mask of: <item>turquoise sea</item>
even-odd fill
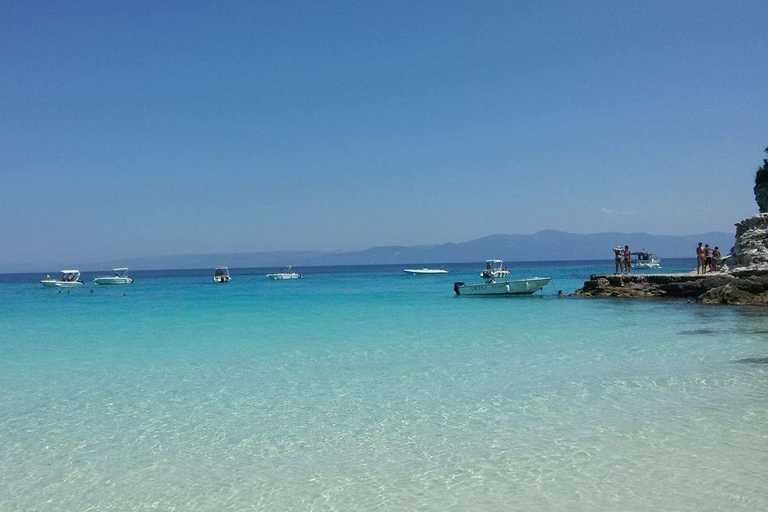
[[[556,290],[573,291],[592,273],[611,271],[611,262],[518,263],[511,276],[553,276],[553,283],[533,297],[455,297],[453,281],[477,282],[481,265],[446,265],[448,276],[407,276],[401,266],[303,269],[305,280],[276,282],[265,279],[266,269],[232,269],[232,283],[214,285],[211,271],[132,272],[137,282],[129,287],[84,287],[67,294],[38,285],[39,275],[0,275],[0,510],[644,510],[767,510],[768,501],[768,309],[703,306],[682,301],[556,298]],[[667,262],[665,271],[690,270],[693,261]]]

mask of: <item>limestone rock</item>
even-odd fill
[[[760,213],[736,224],[736,242],[725,262],[732,272],[742,269],[755,269],[768,268],[768,213]]]

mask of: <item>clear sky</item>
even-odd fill
[[[410,245],[462,241],[493,233],[531,233],[545,228],[577,232],[628,231],[675,234],[733,230],[733,223],[756,212],[751,182],[768,143],[768,3],[762,1],[426,2],[69,2],[3,1],[0,10],[0,261],[60,261],[70,263],[149,255],[266,250],[346,250],[393,244]]]

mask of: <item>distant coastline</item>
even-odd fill
[[[646,249],[656,253],[663,258],[684,258],[693,256],[696,244],[701,241],[724,248],[724,252],[728,252],[736,240],[733,234],[721,232],[711,232],[684,236],[610,232],[591,234],[580,234],[551,230],[547,230],[528,235],[496,234],[465,242],[423,246],[386,246],[351,252],[289,251],[193,254],[87,261],[55,260],[55,254],[46,255],[46,262],[0,262],[0,273],[23,273],[56,271],[69,266],[85,271],[108,269],[117,266],[126,266],[136,270],[193,269],[225,265],[235,268],[278,267],[288,264],[307,267],[329,266],[434,263],[446,264],[480,262],[488,258],[500,258],[510,262],[575,261],[601,261],[611,257],[611,246],[628,244],[633,250]]]

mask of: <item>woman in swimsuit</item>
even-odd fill
[[[705,261],[704,250],[702,242],[699,242],[697,249],[696,247],[697,261],[697,274],[704,273],[704,263]]]
[[[623,261],[625,269],[627,273],[631,273],[631,253],[627,245],[624,246],[623,257]]]
[[[618,274],[622,271],[622,260],[621,251],[620,247],[616,246],[613,250],[615,254],[615,273]]]

